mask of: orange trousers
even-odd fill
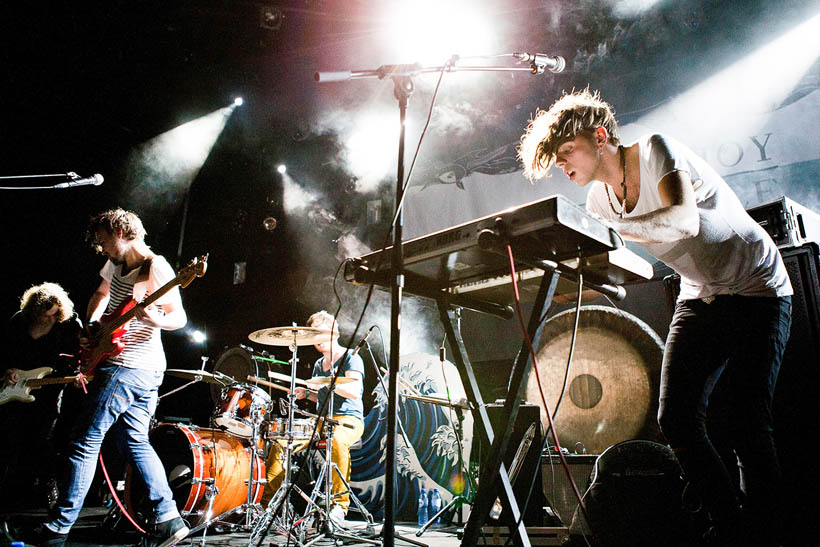
[[[338,426],[334,429],[331,450],[331,459],[338,467],[342,475],[349,484],[351,470],[350,447],[362,437],[364,429],[363,421],[355,417],[343,415],[334,415],[333,419],[353,427]],[[284,461],[285,453],[285,446],[284,441],[277,441],[272,446],[266,464],[266,474],[267,482],[261,504],[266,505],[280,487],[285,477]],[[345,493],[338,496],[335,495],[346,491],[346,487],[337,473],[332,472],[332,485],[333,503],[341,506],[346,514],[350,503],[349,495]],[[293,455],[307,448],[308,440],[294,441]]]

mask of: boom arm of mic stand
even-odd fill
[[[424,73],[435,73],[443,71],[452,72],[524,72],[535,74],[531,67],[495,66],[463,66],[445,65],[426,67],[416,65],[385,65],[374,70],[356,70],[321,72],[314,72],[314,80],[318,83],[324,83],[344,81],[355,79],[374,78],[382,79],[395,76],[412,76]]]

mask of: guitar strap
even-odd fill
[[[137,303],[146,297],[147,293],[147,283],[149,279],[153,256],[150,256],[145,258],[140,268],[132,289],[132,296]],[[146,288],[145,293],[141,299],[137,299],[135,289],[139,284],[144,284]]]
[[[135,284],[148,281],[153,258],[154,257],[150,256],[145,259],[140,268]]]

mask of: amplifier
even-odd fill
[[[549,507],[565,526],[572,528],[574,515],[578,504],[577,498],[564,468],[557,454],[545,450],[541,460],[542,489]],[[585,493],[590,484],[591,473],[598,455],[590,455],[566,454],[565,458],[569,467],[573,480],[581,495]],[[584,532],[587,528],[582,521],[580,532]],[[573,533],[580,531],[572,529]]]
[[[567,545],[569,538],[569,530],[565,527],[536,527],[526,526],[527,535],[531,545],[556,546]],[[509,527],[503,526],[484,526],[482,529],[482,541],[481,545],[490,545],[505,546],[512,545],[513,541],[510,537],[510,531]]]
[[[769,233],[778,248],[800,246],[808,242],[820,243],[820,215],[786,197],[782,197],[747,209],[748,214]]]

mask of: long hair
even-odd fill
[[[42,313],[51,309],[55,305],[59,306],[55,317],[58,322],[63,322],[71,318],[74,314],[74,305],[67,293],[58,283],[46,282],[31,287],[25,291],[20,300],[20,309],[27,318],[31,319]]]
[[[598,92],[592,92],[588,89],[566,93],[547,110],[538,110],[534,118],[529,123],[518,148],[518,157],[522,161],[525,175],[531,182],[548,175],[549,169],[554,162],[557,151],[562,143],[573,139],[580,133],[603,127],[608,131],[610,143],[616,145],[620,144],[617,122],[611,105],[601,99]]]

